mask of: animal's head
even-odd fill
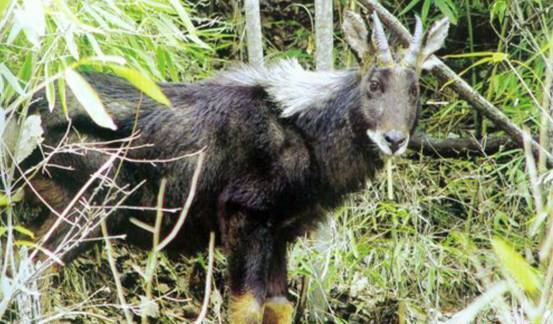
[[[449,26],[447,18],[438,21],[431,27],[425,36],[420,18],[416,17],[416,27],[412,42],[407,50],[393,56],[381,23],[376,13],[373,13],[372,36],[370,40],[366,26],[362,18],[355,13],[347,12],[345,18],[343,26],[346,40],[355,53],[362,64],[360,71],[361,113],[367,127],[366,132],[370,139],[380,150],[384,155],[399,155],[406,151],[410,136],[414,130],[418,115],[419,99],[419,77],[421,70],[431,68],[433,64],[432,54],[443,45]],[[374,50],[370,50],[371,43]]]

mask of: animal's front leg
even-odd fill
[[[229,254],[228,259],[228,265],[230,280],[231,297],[230,304],[230,324],[256,324],[261,323],[263,314],[263,307],[265,300],[267,288],[266,287],[269,259],[272,247],[272,238],[266,226],[250,220],[243,213],[238,213],[231,218],[227,228],[226,243]]]
[[[292,323],[294,309],[293,305],[287,298],[288,289],[287,276],[287,242],[282,238],[278,236],[275,238],[269,267],[267,287],[267,296],[264,307],[263,324],[288,324]]]

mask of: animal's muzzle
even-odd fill
[[[400,131],[396,130],[390,130],[383,134],[384,139],[387,143],[392,153],[393,154],[394,154],[401,148],[405,145],[408,138],[408,135]]]
[[[381,152],[385,155],[393,155],[397,156],[402,154],[406,151],[409,140],[409,135],[405,133],[398,130],[390,130],[383,133],[378,131],[374,131],[370,130],[367,130],[367,134],[372,141],[377,145]]]

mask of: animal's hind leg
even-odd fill
[[[274,243],[270,260],[269,267],[267,285],[267,297],[264,306],[263,324],[292,324],[294,308],[292,303],[288,301],[287,296],[288,289],[287,280],[287,261],[286,257],[287,251],[287,244],[285,240],[277,236]]]
[[[229,217],[223,236],[228,254],[228,264],[231,294],[230,307],[230,324],[252,324],[262,323],[263,309],[266,293],[266,285],[268,270],[268,261],[272,246],[272,237],[267,226],[247,218],[245,214],[238,212]]]

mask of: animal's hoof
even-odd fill
[[[262,320],[263,315],[263,311],[262,307],[255,297],[251,293],[247,293],[239,296],[233,296],[231,300],[230,309],[230,324],[260,324]]]
[[[288,301],[285,297],[275,297],[267,300],[264,306],[263,324],[288,324],[292,323],[293,317],[294,308],[292,303]]]

